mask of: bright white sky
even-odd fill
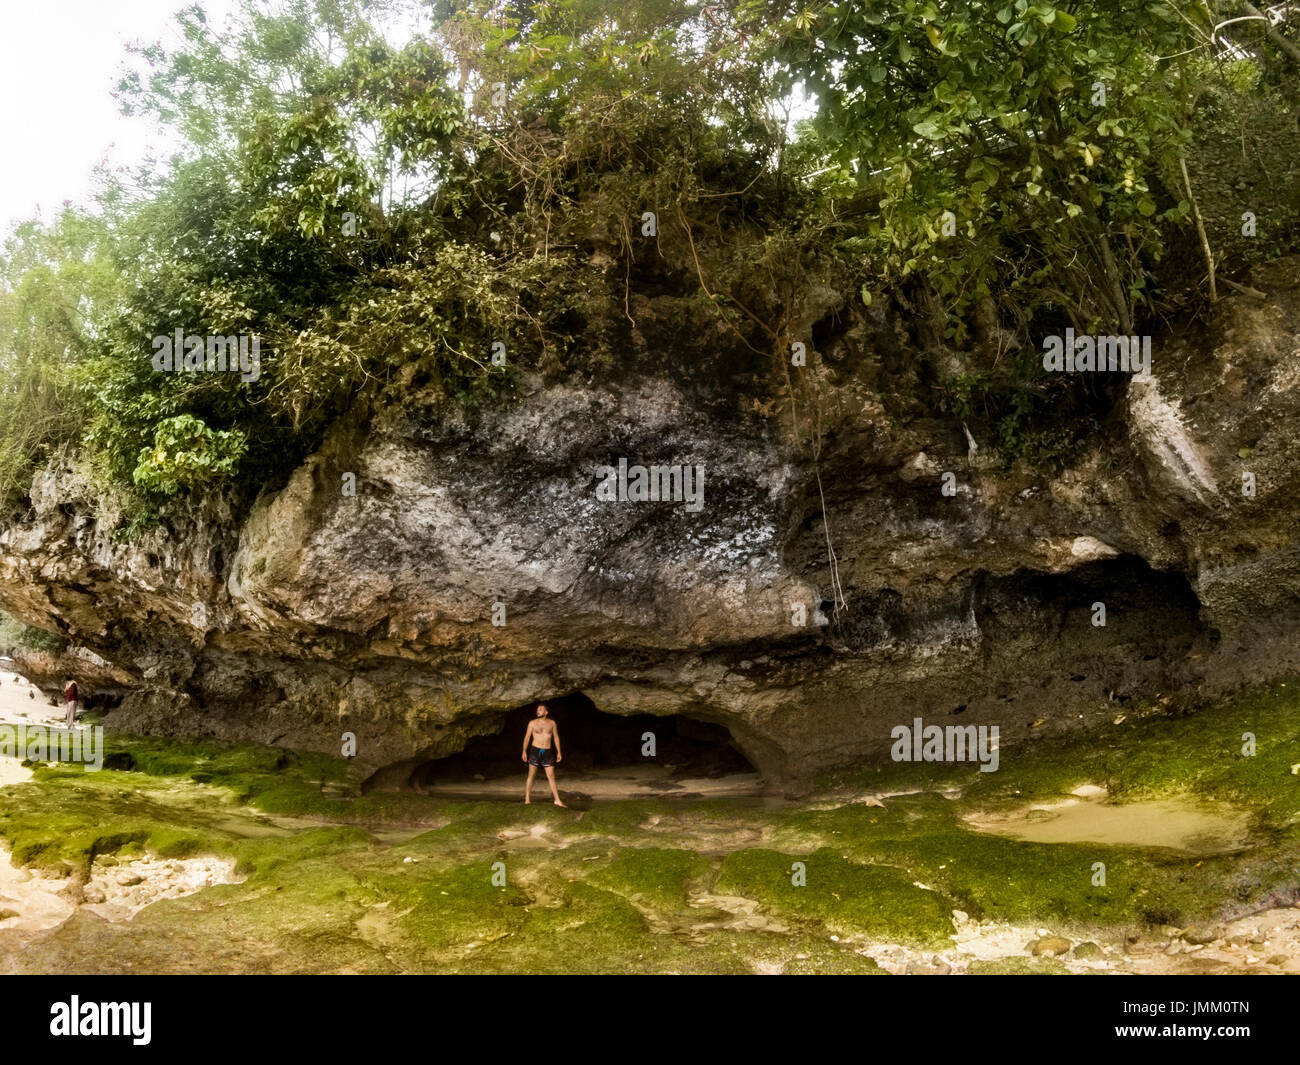
[[[112,94],[128,57],[127,44],[162,42],[171,49],[181,43],[172,15],[193,0],[0,0],[0,38],[7,46],[0,73],[0,143],[5,149],[4,165],[0,167],[0,239],[17,223],[36,215],[51,221],[65,199],[87,204],[94,186],[93,171],[102,162],[113,168],[130,168],[149,158],[166,159],[177,145],[146,119],[122,117]],[[221,26],[238,7],[238,0],[201,0],[211,25]],[[394,27],[393,44],[413,33],[414,23]],[[805,102],[791,118],[801,117],[809,110]]]
[[[130,42],[178,44],[179,40],[171,15],[186,6],[186,0],[5,0],[0,5],[0,38],[6,45],[0,68],[0,145],[4,146],[5,162],[0,168],[0,234],[38,211],[48,221],[66,199],[85,203],[93,186],[92,169],[103,160],[116,167],[137,164],[155,151],[165,157],[170,145],[146,120],[121,116],[112,95]],[[210,21],[220,24],[236,6],[234,0],[204,0]]]

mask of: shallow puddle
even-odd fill
[[[1165,798],[1114,805],[1091,797],[1048,805],[1040,804],[1009,814],[975,814],[964,818],[967,825],[974,830],[1038,843],[1092,843],[1121,846],[1170,848],[1195,854],[1211,854],[1241,850],[1249,845],[1249,815],[1224,804],[1208,804],[1180,798]]]

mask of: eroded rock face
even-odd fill
[[[68,678],[76,678],[80,687],[95,695],[95,705],[125,694],[135,687],[134,678],[130,674],[83,646],[72,646],[61,652],[18,647],[13,650],[13,669],[42,689],[52,692],[60,692]]]
[[[527,702],[582,691],[607,713],[681,714],[725,726],[774,788],[802,788],[819,769],[888,757],[891,727],[912,722],[1000,725],[1004,749],[1029,736],[1112,718],[1125,700],[1219,690],[1299,669],[1300,550],[1295,456],[1300,427],[1300,293],[1293,260],[1251,278],[1270,298],[1226,300],[1209,334],[1154,338],[1152,381],[1128,383],[1123,409],[1067,468],[1051,476],[1005,467],[948,423],[899,424],[870,393],[870,351],[857,378],[836,382],[839,409],[816,465],[775,424],[669,374],[644,373],[624,381],[545,387],[470,417],[413,398],[365,426],[341,425],[280,492],[266,493],[241,521],[214,499],[197,504],[183,526],[148,533],[128,545],[111,539],[112,509],[69,464],[47,468],[32,491],[32,512],[0,531],[0,600],[6,609],[103,656],[128,694],[109,722],[149,731],[258,740],[338,753],[343,732],[356,733],[359,762],[391,779],[499,727],[502,713]],[[680,502],[607,502],[597,499],[598,467],[628,463],[703,466],[704,506],[695,513]],[[826,530],[846,602],[836,611]],[[955,474],[955,495],[941,494],[942,473]]]

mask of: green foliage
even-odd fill
[[[156,423],[152,447],[141,450],[134,475],[137,484],[163,495],[171,495],[182,489],[228,478],[234,473],[239,459],[247,448],[242,431],[214,431],[192,415],[179,415]]]
[[[97,349],[119,284],[109,251],[109,234],[102,220],[68,207],[49,226],[30,221],[17,227],[0,250],[0,419],[0,500],[26,489],[32,470],[62,445],[75,440],[83,418],[86,398],[76,382],[75,366]]]
[[[398,402],[471,404],[509,394],[523,370],[578,378],[650,352],[668,372],[723,367],[731,380],[755,382],[754,408],[767,412],[823,403],[781,372],[792,335],[828,313],[816,293],[885,293],[907,317],[916,353],[976,349],[934,392],[956,417],[982,419],[1003,451],[1037,460],[1061,452],[1113,398],[1082,383],[1045,385],[1024,355],[1047,325],[1130,333],[1138,320],[1185,306],[1201,266],[1180,165],[1185,160],[1213,241],[1230,265],[1257,261],[1294,244],[1296,75],[1269,52],[1227,64],[1214,60],[1202,8],[1184,12],[1164,0],[1106,0],[1093,4],[919,0],[805,6],[770,0],[703,6],[680,0],[641,3],[358,0],[244,1],[238,19],[218,27],[195,5],[178,14],[179,44],[141,46],[117,93],[124,111],[174,128],[185,144],[170,167],[106,185],[94,214],[70,208],[48,225],[26,223],[5,241],[0,265],[0,498],[21,500],[38,465],[74,448],[135,500],[122,536],[157,520],[167,499],[225,489],[246,500],[293,469],[340,416]],[[184,334],[260,337],[261,375],[154,372],[151,338]],[[1241,211],[1267,198],[1275,207],[1253,245],[1239,235]],[[816,102],[815,117],[787,122],[800,93]],[[829,311],[844,334],[862,308]],[[489,360],[495,343],[506,345],[504,367]],[[657,219],[653,238],[640,231],[647,212]]]
[[[1042,464],[1062,457],[1069,453],[1081,434],[1080,423],[1063,420],[1061,406],[1051,409],[1052,395],[1029,389],[1023,382],[1033,375],[1033,367],[1024,365],[1022,358],[1009,374],[997,375],[985,370],[958,374],[948,382],[952,414],[961,421],[984,422],[991,425],[998,449],[1007,460],[1023,459],[1033,464]]]
[[[1296,237],[1294,220],[1300,215],[1300,109],[1280,88],[1266,84],[1261,66],[1244,60],[1225,65],[1222,77],[1214,77],[1208,63],[1198,67],[1197,111],[1187,163],[1203,220],[1220,269],[1226,271],[1268,261],[1293,250]],[[1244,212],[1255,214],[1255,233],[1244,233]]]
[[[831,5],[811,13],[787,11],[774,36],[774,53],[819,101],[818,128],[833,163],[871,196],[875,212],[866,229],[880,271],[895,279],[921,274],[956,314],[1000,287],[1011,288],[1027,309],[1048,301],[1072,313],[1078,323],[1097,323],[1129,332],[1143,294],[1146,261],[1159,253],[1161,227],[1186,210],[1157,186],[1156,162],[1177,151],[1182,141],[1184,87],[1178,63],[1159,64],[1154,57],[1188,48],[1193,36],[1186,21],[1164,0],[1106,0],[1074,15],[1062,5],[1018,0],[1000,7],[977,0],[900,1],[877,5]]]

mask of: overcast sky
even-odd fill
[[[86,204],[93,188],[93,169],[103,161],[115,168],[131,167],[151,157],[164,159],[176,146],[145,118],[122,117],[112,94],[127,59],[127,44],[163,42],[170,50],[182,42],[172,16],[194,0],[0,0],[0,39],[7,45],[0,70],[0,143],[5,149],[4,165],[0,167],[0,237],[15,223],[37,215],[51,221],[65,199]],[[211,25],[222,26],[239,6],[238,0],[201,0]],[[414,31],[415,22],[399,21],[384,32],[397,45]],[[806,102],[793,117],[809,112]]]
[[[165,151],[168,145],[145,120],[122,118],[112,96],[128,43],[133,41],[179,43],[179,35],[172,27],[172,13],[186,6],[185,0],[4,0],[0,5],[0,38],[6,45],[0,68],[0,144],[5,147],[5,161],[0,170],[0,232],[7,232],[13,223],[37,213],[50,220],[64,200],[85,201],[91,189],[92,169],[104,159],[119,167],[146,159],[151,147]],[[233,0],[204,0],[211,20],[219,22],[236,6]]]

